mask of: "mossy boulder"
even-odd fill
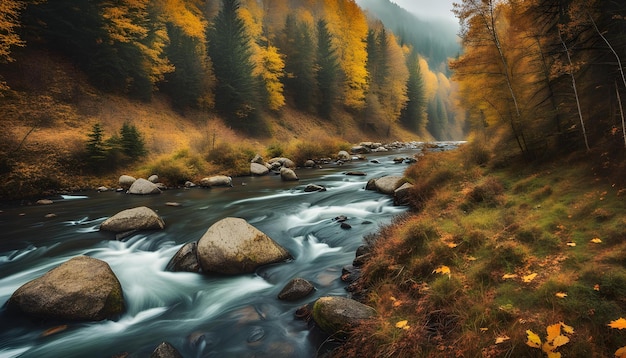
[[[8,301],[7,306],[9,311],[20,312],[28,316],[44,319],[50,319],[68,321],[97,321],[114,318],[124,312],[125,306],[121,284],[107,263],[97,259],[85,256],[77,256],[49,271],[41,277],[28,282],[16,290]]]
[[[334,297],[329,296],[322,297],[315,301],[312,314],[314,321],[319,328],[326,333],[335,337],[341,338],[345,338],[354,327],[360,322],[373,316],[377,313],[373,308],[351,299],[343,297]]]

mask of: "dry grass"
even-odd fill
[[[474,148],[466,148],[452,153],[430,154],[405,173],[416,186],[413,202],[418,204],[418,211],[398,220],[370,239],[372,256],[365,266],[359,283],[367,294],[365,301],[377,310],[378,317],[360,326],[335,356],[344,357],[541,357],[544,353],[526,344],[528,329],[545,338],[547,325],[564,322],[575,328],[569,343],[556,350],[566,357],[607,357],[626,344],[626,334],[606,326],[610,322],[626,315],[626,220],[626,204],[623,199],[626,183],[615,173],[622,173],[623,163],[617,159],[608,164],[611,168],[595,167],[594,160],[565,159],[560,163],[530,164],[508,160],[507,165],[497,156],[484,162],[485,155],[468,154]],[[409,329],[396,328],[395,323],[408,320]],[[444,266],[450,268],[450,276],[434,271]],[[598,237],[602,242],[591,242]]]

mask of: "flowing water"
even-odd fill
[[[407,208],[394,206],[391,197],[363,189],[368,179],[388,175],[402,175],[407,164],[394,164],[393,157],[412,156],[419,150],[403,149],[398,151],[367,155],[369,160],[376,159],[381,163],[358,161],[341,166],[330,164],[321,169],[297,169],[300,182],[283,182],[276,176],[234,178],[233,188],[170,190],[155,196],[135,196],[112,192],[89,192],[57,198],[52,205],[18,206],[5,205],[0,213],[0,351],[0,357],[110,357],[114,356],[147,357],[161,341],[168,341],[186,357],[315,357],[321,343],[310,331],[306,322],[293,318],[297,308],[322,296],[333,295],[346,296],[345,285],[340,279],[342,267],[351,263],[365,236],[376,231]],[[108,262],[121,283],[127,307],[126,312],[117,320],[69,324],[65,330],[49,335],[44,333],[59,324],[34,321],[24,318],[6,317],[4,304],[18,287],[77,255],[86,255]],[[225,217],[240,217],[271,237],[292,254],[294,261],[263,267],[253,274],[226,277],[164,271],[165,266],[183,244],[198,240],[213,223]],[[98,231],[99,225],[107,218],[122,210],[143,205],[152,208],[165,220],[166,230],[137,233],[121,241],[116,241],[113,234]],[[282,302],[276,297],[287,282],[296,277],[307,278],[316,288],[314,294],[298,302]],[[303,189],[308,183],[326,186],[327,192],[304,193]],[[342,229],[333,218],[345,214],[352,229]],[[346,176],[348,170],[366,172],[367,176]],[[165,202],[179,202],[181,207],[166,206]],[[56,217],[46,218],[48,213],[54,213]]]

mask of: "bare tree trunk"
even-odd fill
[[[617,60],[618,66],[625,89],[626,87],[626,79],[620,58],[608,40],[599,30],[591,14],[588,14],[590,20],[593,25],[595,30],[604,41],[607,45]],[[622,125],[623,134],[626,148],[626,127],[624,121],[624,114],[618,87],[616,82],[616,88],[617,98],[621,115]]]
[[[590,149],[589,145],[581,108],[576,82],[574,74],[573,66],[569,52],[569,50],[566,44],[561,35],[560,29],[558,31],[560,40],[565,50],[567,57],[569,65],[569,73],[571,77],[573,90],[575,95],[579,117],[581,125],[582,132],[584,137],[585,145],[588,152]]]

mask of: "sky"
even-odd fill
[[[452,21],[457,21],[453,14],[451,12],[453,2],[461,2],[458,0],[390,0],[422,19],[429,18],[439,18],[448,19]]]

